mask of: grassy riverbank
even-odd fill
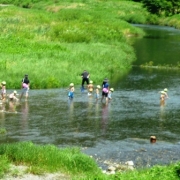
[[[142,8],[140,3],[136,3],[128,1],[82,1],[84,0],[55,2],[49,1],[42,1],[35,3],[29,3],[17,0],[15,5],[20,6],[0,6],[0,12],[1,18],[0,23],[1,27],[0,42],[0,71],[1,69],[0,80],[7,80],[7,88],[14,88],[19,89],[21,79],[25,73],[29,74],[31,82],[31,88],[55,88],[67,86],[71,81],[79,85],[81,81],[80,73],[86,68],[91,74],[91,78],[97,85],[106,77],[114,77],[117,73],[119,77],[131,68],[131,64],[136,58],[135,53],[129,41],[130,36],[142,36],[143,32],[137,28],[130,25],[126,21],[133,23],[149,23],[165,25],[174,24],[167,18],[159,19],[155,16],[151,16]],[[0,173],[1,177],[9,171],[9,164],[24,165],[28,165],[27,173],[38,174],[60,172],[65,174],[72,179],[109,179],[115,180],[118,179],[125,180],[129,179],[146,180],[154,179],[158,180],[179,179],[180,164],[173,165],[164,167],[160,166],[156,166],[150,169],[137,171],[116,173],[116,175],[106,175],[102,173],[93,159],[83,154],[76,148],[60,150],[54,146],[36,146],[31,143],[19,143],[17,144],[7,144],[0,145]],[[17,176],[16,171],[12,175]],[[14,3],[9,0],[8,3]]]
[[[36,145],[30,142],[19,142],[21,143],[1,144],[0,147],[0,178],[5,178],[7,174],[13,176],[17,179],[18,176],[22,176],[23,174],[17,171],[10,171],[10,164],[14,164],[17,166],[28,166],[24,174],[35,174],[40,176],[46,173],[59,173],[64,174],[64,179],[87,179],[92,180],[96,179],[109,180],[128,180],[154,180],[152,179],[161,180],[161,179],[168,180],[175,180],[179,178],[180,173],[180,163],[174,165],[166,166],[156,166],[150,169],[139,170],[129,171],[124,171],[117,173],[113,175],[109,175],[102,173],[102,171],[97,165],[94,159],[82,153],[79,148],[71,148],[59,149],[52,145],[46,145],[42,146]]]
[[[139,17],[146,13],[141,6],[129,1],[85,1],[81,0],[77,1],[64,1],[58,2],[46,1],[42,1],[28,5],[20,0],[15,2],[19,7],[13,5],[0,7],[1,24],[0,45],[1,50],[0,55],[0,71],[1,69],[0,80],[7,80],[7,88],[15,88],[19,89],[22,77],[27,73],[31,81],[31,88],[52,88],[65,87],[71,82],[78,84],[82,83],[80,75],[85,68],[91,73],[91,78],[95,84],[100,84],[105,77],[111,78],[118,75],[120,77],[131,69],[131,63],[136,60],[135,52],[128,41],[129,36],[142,36],[143,32],[139,29],[129,24],[120,17],[128,12],[134,17]]]
[[[33,0],[25,1],[18,0],[14,2],[10,0],[7,2],[11,5],[5,6],[0,6],[0,14],[1,18],[0,25],[1,29],[0,40],[0,68],[1,72],[0,77],[0,81],[7,80],[7,88],[19,89],[21,80],[24,74],[29,74],[31,82],[31,88],[35,89],[44,88],[56,88],[68,86],[70,82],[80,85],[81,81],[80,75],[85,68],[91,73],[91,79],[96,84],[101,83],[105,76],[109,78],[117,76],[121,77],[131,69],[131,63],[137,59],[129,40],[133,36],[143,36],[143,32],[139,29],[127,23],[156,24],[179,27],[179,15],[166,18],[160,18],[154,15],[150,15],[146,10],[142,8],[142,4],[130,1],[85,1],[81,0],[75,1],[34,1]],[[0,4],[5,2],[0,0]]]

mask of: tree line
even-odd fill
[[[180,0],[133,0],[136,2],[141,2],[143,3],[143,7],[145,7],[150,13],[159,15],[160,16],[171,16],[177,14],[179,14],[180,12]]]

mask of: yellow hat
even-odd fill
[[[166,92],[169,90],[166,88],[163,90]]]
[[[4,81],[1,82],[3,83],[1,84],[6,85],[6,82]]]
[[[74,84],[72,83],[70,83],[70,86],[74,86]]]
[[[111,89],[109,90],[113,92],[115,90],[113,88],[109,88]]]
[[[92,82],[94,81],[90,81],[90,84],[94,83]]]
[[[97,85],[97,88],[100,89],[101,88],[100,85]]]

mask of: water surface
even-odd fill
[[[179,103],[180,89],[179,80],[180,72],[176,70],[142,69],[134,67],[130,72],[113,85],[114,90],[113,99],[108,105],[100,101],[96,102],[94,97],[88,97],[87,92],[81,93],[80,86],[76,86],[74,101],[69,101],[67,97],[67,90],[63,89],[35,90],[30,90],[28,102],[23,100],[14,106],[8,102],[0,105],[0,108],[5,110],[5,112],[0,112],[0,127],[7,129],[7,135],[0,135],[0,143],[7,143],[23,141],[31,141],[37,144],[53,144],[60,148],[70,146],[77,146],[81,147],[83,152],[96,158],[99,164],[103,166],[104,160],[111,160],[117,162],[134,161],[136,167],[146,166],[148,167],[157,164],[167,164],[179,160],[180,155],[179,151],[180,145],[180,116]],[[158,50],[158,46],[154,48],[161,40],[163,49],[166,36],[162,35],[166,33],[170,42],[168,50],[172,49],[171,54],[178,56],[179,54],[178,48],[179,44],[180,32],[172,28],[149,26],[143,27],[149,33],[153,33],[142,39],[138,39],[134,46],[136,48],[138,59],[134,64],[140,64],[145,61],[149,61],[154,55],[157,63],[163,62],[170,63],[168,62],[177,63],[172,55],[172,62],[168,56]],[[166,102],[166,106],[160,106],[159,97],[159,92],[165,88],[168,88],[169,99]],[[151,135],[157,136],[157,143],[151,144],[149,140]],[[149,41],[151,48],[146,49],[143,40],[147,46]],[[155,38],[153,31],[157,31]],[[12,91],[8,89],[8,94]],[[152,47],[152,41],[155,41]]]

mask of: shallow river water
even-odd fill
[[[35,90],[30,90],[28,102],[23,100],[15,105],[7,103],[0,105],[1,110],[2,108],[6,112],[0,112],[0,127],[7,130],[7,135],[0,135],[0,143],[7,143],[25,141],[31,141],[37,144],[53,144],[59,147],[76,146],[81,147],[83,152],[94,157],[102,167],[105,160],[111,160],[114,162],[125,162],[130,160],[134,161],[136,167],[149,167],[156,164],[167,164],[180,160],[180,112],[179,108],[180,104],[179,98],[180,94],[180,85],[179,81],[180,71],[176,70],[144,69],[137,67],[133,67],[129,74],[120,79],[116,84],[112,84],[115,90],[113,94],[113,100],[107,105],[100,101],[96,102],[94,97],[88,97],[87,92],[81,93],[80,86],[76,86],[74,101],[67,100],[67,90],[63,89]],[[166,100],[166,106],[160,106],[159,97],[159,92],[165,88],[168,88],[168,94],[170,98]],[[154,144],[150,144],[150,136],[155,135],[158,141]],[[180,36],[179,30],[175,36]],[[8,93],[12,91],[8,89]],[[13,113],[14,109],[17,113]]]

